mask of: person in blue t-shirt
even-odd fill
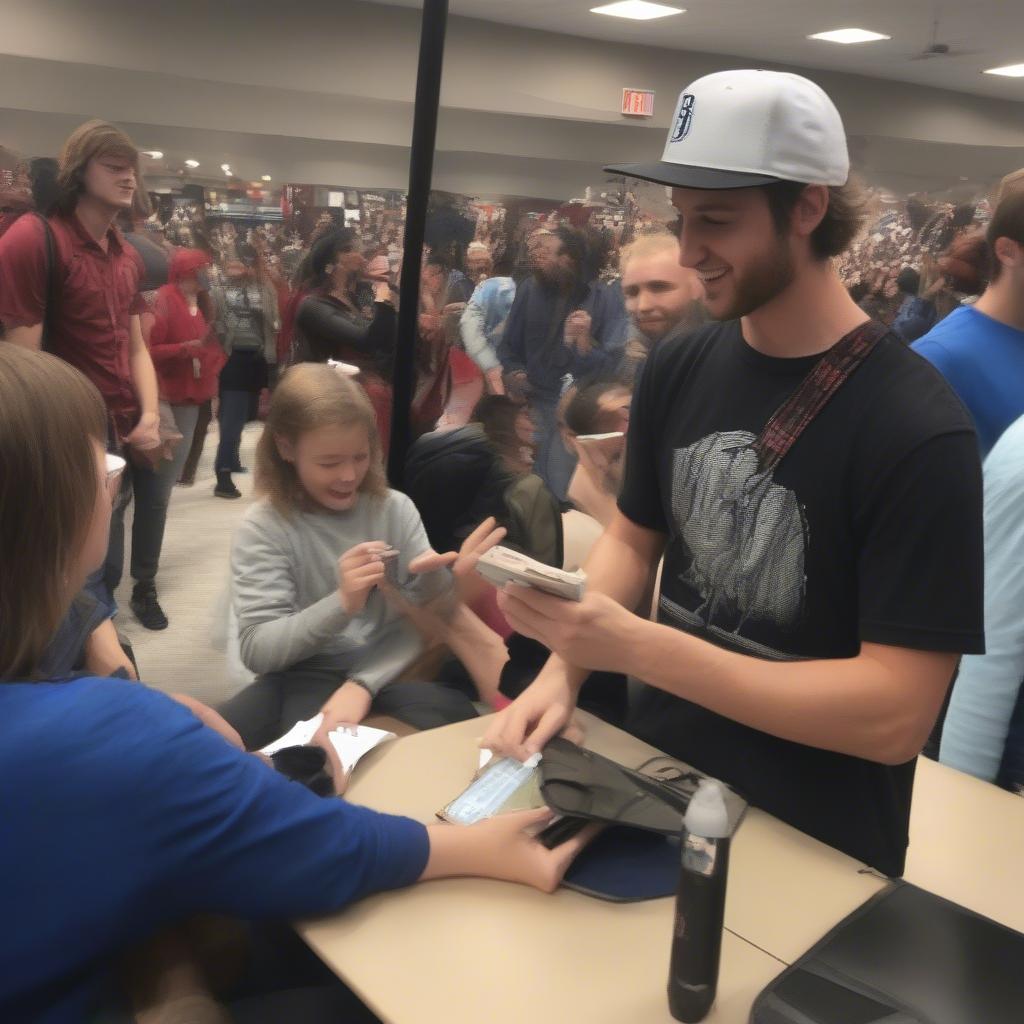
[[[956,310],[911,346],[939,369],[969,410],[976,424],[982,455],[987,454],[1007,427],[1024,413],[1024,192],[1008,194],[998,205],[987,230],[991,277],[987,289],[972,307],[965,306]]]
[[[446,875],[481,875],[553,890],[579,845],[569,843],[550,852],[522,830],[550,820],[549,812],[523,812],[469,827],[431,826],[312,794],[201,723],[191,709],[143,685],[119,678],[74,677],[48,678],[39,670],[43,653],[90,571],[104,562],[116,474],[105,456],[106,412],[98,391],[75,368],[51,355],[0,344],[0,718],[0,903],[5,913],[0,949],[0,1021],[53,1023],[87,1020],[95,1013],[118,955],[201,911],[252,919],[287,919],[335,910],[366,894]]]

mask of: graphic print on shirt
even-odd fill
[[[796,626],[803,615],[805,598],[805,562],[808,533],[807,516],[793,492],[775,483],[771,473],[759,470],[755,435],[744,430],[710,434],[690,446],[674,451],[672,474],[673,545],[681,546],[683,571],[676,577],[700,602],[688,609],[662,593],[661,610],[684,626],[721,637],[731,645],[764,657],[785,658],[789,656],[742,635],[747,623],[762,622],[784,630]]]

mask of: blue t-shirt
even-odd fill
[[[165,926],[202,911],[248,918],[288,918],[332,911],[368,893],[412,883],[424,870],[430,848],[424,826],[408,819],[384,815],[334,799],[322,799],[233,747],[173,700],[142,685],[115,679],[84,678],[62,683],[0,683],[0,898],[4,926],[0,944],[0,1020],[56,1023],[86,1020],[104,984],[113,955]]]
[[[937,367],[970,411],[977,429],[982,455],[987,455],[1005,429],[1024,413],[1024,332],[994,319],[971,307],[959,307],[911,346]]]

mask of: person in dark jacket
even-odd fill
[[[564,500],[575,462],[563,443],[557,424],[557,404],[569,377],[576,380],[611,368],[621,359],[629,323],[618,283],[607,285],[596,279],[586,240],[580,232],[563,226],[543,240],[534,257],[534,275],[522,283],[511,308],[499,349],[499,357],[505,371],[508,394],[529,399],[538,431],[536,471],[560,500]]]
[[[892,330],[908,343],[913,342],[928,332],[935,323],[937,318],[936,302],[927,294],[921,295],[921,275],[911,267],[904,267],[897,276],[896,284],[903,299],[892,325]]]
[[[348,363],[360,369],[360,380],[374,407],[383,450],[388,451],[392,397],[390,380],[396,333],[397,317],[393,292],[387,277],[373,279],[373,318],[368,320],[360,306],[357,293],[360,284],[367,276],[367,264],[360,241],[351,229],[340,229],[322,237],[311,251],[309,276],[300,286],[309,292],[299,305],[295,323],[294,340],[295,362],[325,362],[330,359]]]

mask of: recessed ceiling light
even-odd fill
[[[891,39],[890,36],[858,28],[847,28],[819,33],[807,36],[811,39],[826,41],[844,45]]]
[[[1011,65],[985,70],[983,73],[1008,77],[1024,77],[1024,63],[1020,64]]]
[[[200,166],[200,162],[193,159],[185,159],[185,165],[190,168],[194,169]]]
[[[162,159],[164,155],[162,151],[156,150],[149,150],[147,151],[142,151],[144,155],[152,159],[157,160]]]
[[[268,182],[272,181],[272,176],[268,174],[264,174],[263,176],[262,174],[262,181],[267,182]]]
[[[685,13],[685,9],[678,8],[656,3],[646,2],[646,0],[624,0],[618,2],[590,9],[592,13],[635,20],[652,20],[672,15]]]
[[[221,170],[226,174],[230,173],[231,169],[229,164],[225,163],[221,165]]]

